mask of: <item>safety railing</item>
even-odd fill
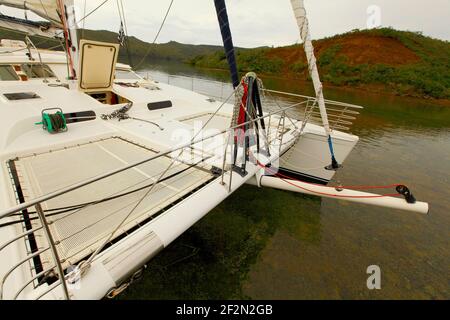
[[[2,274],[0,280],[0,299],[5,299],[5,284],[18,269],[22,272],[25,264],[28,264],[31,270],[31,274],[16,292],[12,293],[8,291],[7,298],[19,299],[27,288],[34,289],[40,288],[39,295],[35,298],[40,299],[44,297],[57,287],[61,286],[65,299],[71,300],[70,286],[68,283],[73,276],[66,264],[66,260],[61,258],[58,248],[61,240],[54,236],[51,228],[52,222],[47,220],[48,216],[41,206],[49,201],[63,196],[122,173],[165,157],[170,157],[174,159],[171,166],[155,179],[149,191],[150,193],[155,186],[160,184],[169,169],[179,156],[173,157],[179,153],[192,153],[198,144],[214,139],[220,136],[230,137],[235,134],[236,130],[263,120],[279,118],[285,123],[286,113],[306,103],[300,102],[270,113],[226,130],[209,135],[197,136],[188,143],[157,154],[142,160],[86,180],[56,191],[17,205],[0,213],[0,223],[9,223],[26,227],[23,232],[7,242],[0,245],[0,253],[14,245],[17,248],[21,248],[25,245],[28,249],[21,253],[23,257]],[[104,249],[118,229],[122,226],[126,219],[109,234],[88,259],[83,261],[90,263],[94,257]],[[226,160],[227,151],[230,146],[229,139],[224,146],[225,154],[223,158],[222,175],[222,181],[226,172],[230,172],[230,192],[231,184],[234,174]],[[31,223],[25,221],[24,216],[34,215]],[[31,247],[30,242],[37,239],[40,241],[33,241],[35,245]],[[47,261],[39,261],[45,255]],[[100,202],[95,202],[89,205],[95,205]],[[78,260],[79,265],[84,263]],[[210,120],[217,115],[216,112]]]
[[[302,102],[301,107],[290,111],[284,115],[290,119],[294,119],[302,121],[303,129],[309,123],[322,125],[322,120],[316,97],[264,89],[265,96],[264,99],[265,106],[271,110],[278,110],[281,106],[292,104],[298,102]],[[223,82],[195,77],[176,75],[159,76],[158,81],[179,87],[199,93],[219,101],[225,101],[229,94],[233,92],[232,84]],[[353,124],[363,107],[356,105],[330,100],[325,100],[326,107],[328,115],[331,130],[350,131]]]
[[[185,89],[207,96],[221,102],[225,101],[234,90],[230,83],[195,77],[186,76],[178,75],[172,75],[155,75],[154,80],[161,83],[165,83],[171,85]],[[152,78],[147,72],[146,78],[148,79]]]
[[[17,270],[23,268],[26,263],[31,267],[31,277],[27,278],[18,291],[12,294],[8,293],[8,297],[19,298],[28,287],[38,288],[46,284],[37,298],[40,299],[57,287],[61,286],[65,299],[70,299],[71,295],[67,282],[72,275],[68,270],[66,261],[62,259],[58,250],[59,239],[52,234],[51,222],[47,221],[46,213],[42,208],[43,204],[49,201],[130,170],[157,160],[163,157],[170,157],[179,152],[192,153],[199,144],[222,135],[228,140],[224,146],[224,150],[222,170],[222,183],[226,185],[224,178],[226,172],[230,172],[229,188],[231,193],[232,180],[234,175],[227,162],[227,156],[231,137],[236,134],[236,130],[263,120],[267,123],[265,134],[266,142],[269,146],[281,148],[290,142],[283,139],[288,131],[296,131],[297,138],[309,123],[321,123],[320,114],[316,98],[270,90],[264,90],[264,105],[270,109],[262,116],[240,125],[206,136],[195,137],[188,143],[157,154],[148,158],[73,185],[16,206],[0,213],[0,222],[6,222],[6,218],[23,217],[24,212],[28,214],[34,214],[33,223],[28,223],[22,233],[4,244],[0,244],[0,253],[11,246],[23,247],[25,241],[27,252],[24,257],[3,274],[0,280],[0,299],[4,298],[5,283]],[[362,107],[335,101],[327,100],[326,103],[329,114],[330,124],[333,129],[347,130],[357,115]],[[234,96],[234,91],[229,84],[213,81],[172,75],[172,79],[189,79],[191,86],[186,88],[200,93],[208,87],[204,85],[200,87],[199,83],[207,83],[216,90],[208,95],[224,101],[217,112],[213,114],[208,122],[218,115],[218,111]],[[105,247],[112,236],[108,235],[103,244],[98,246],[92,255],[88,259],[88,263]],[[164,179],[167,169],[155,181],[149,192]],[[35,245],[30,247],[30,241],[36,238],[40,241],[34,241]],[[45,256],[49,261],[39,261],[40,257]],[[34,212],[27,212],[30,208],[34,208]],[[24,228],[26,221],[21,221]],[[113,229],[118,230],[123,224]]]
[[[24,232],[18,235],[0,246],[0,252],[15,244],[19,245],[24,244],[27,248],[27,256],[16,263],[4,274],[0,280],[0,300],[4,300],[4,288],[7,280],[14,272],[23,266],[28,263],[30,268],[31,276],[17,291],[11,299],[17,300],[27,287],[32,286],[36,288],[43,284],[43,281],[52,280],[52,284],[37,297],[38,300],[47,294],[57,286],[62,285],[65,299],[70,299],[66,281],[60,281],[66,277],[62,266],[63,261],[59,257],[55,242],[44,213],[39,202],[33,205],[38,219],[33,222],[34,226],[29,228]],[[49,251],[52,253],[52,261],[43,261],[40,259],[44,253]],[[34,240],[39,237],[40,238],[39,245]],[[32,241],[36,246],[30,249]],[[9,217],[13,214],[9,214],[4,217]],[[31,206],[23,210],[26,210],[33,207]],[[18,243],[20,240],[22,243]]]
[[[170,75],[168,78],[168,84],[176,84],[178,80],[187,81],[187,85],[185,88],[190,90],[216,99],[219,101],[223,101],[234,91],[232,85],[228,83],[206,79],[191,77]]]
[[[298,108],[295,115],[291,116],[301,121],[302,121],[302,132],[308,123],[314,123],[312,124],[322,125],[322,119],[317,99],[313,97],[302,95],[266,89],[265,92],[269,99],[274,101],[280,108],[280,103],[277,101],[281,101],[281,106],[286,103],[293,103],[296,101],[306,101],[306,103],[301,106],[304,108]],[[330,127],[333,130],[346,131],[350,131],[353,124],[363,107],[358,105],[350,104],[332,100],[325,100],[325,103],[329,121]],[[287,98],[287,100],[279,99],[281,97]]]

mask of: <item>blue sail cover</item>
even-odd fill
[[[233,86],[235,89],[239,84],[239,78],[236,60],[234,47],[230,28],[227,11],[226,7],[225,0],[214,0],[220,27],[226,56],[229,65]]]

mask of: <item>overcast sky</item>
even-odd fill
[[[317,39],[356,29],[366,29],[368,21],[402,30],[421,31],[426,35],[450,41],[450,0],[305,0],[311,27],[312,38]],[[235,45],[243,47],[268,46],[280,46],[299,42],[298,31],[289,0],[226,0]],[[202,44],[222,44],[213,0],[176,0],[158,42],[167,42],[172,40],[185,43]],[[152,41],[168,7],[170,0],[123,0],[125,8],[129,34],[146,41]],[[87,19],[85,27],[92,29],[104,29],[118,32],[120,24],[116,0],[110,1]],[[86,12],[89,12],[104,0],[87,0]],[[83,14],[85,0],[75,0],[81,16]],[[0,8],[1,13],[8,13],[8,9]],[[380,11],[374,9],[373,5],[378,6]]]

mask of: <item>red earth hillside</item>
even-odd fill
[[[394,66],[415,63],[421,60],[417,55],[398,40],[392,38],[375,35],[348,34],[336,37],[320,40],[314,42],[316,56],[320,59],[321,55],[330,48],[339,45],[341,47],[336,56],[343,56],[347,58],[347,63],[351,65],[368,64],[382,64]],[[268,51],[266,55],[270,58],[278,58],[284,61],[285,70],[288,70],[289,66],[299,62],[306,62],[306,58],[302,46],[295,46],[275,48]]]

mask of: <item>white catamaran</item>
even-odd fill
[[[392,196],[366,193],[356,188],[327,186],[358,141],[358,137],[347,132],[361,107],[334,101],[325,100],[314,55],[303,0],[291,0],[299,28],[317,97],[301,96],[265,89],[261,80],[253,73],[238,77],[224,0],[215,2],[234,87],[228,99],[218,101],[204,95],[140,77],[129,66],[117,63],[120,45],[77,39],[76,19],[72,1],[56,0],[0,0],[0,4],[31,11],[46,19],[46,24],[0,15],[0,27],[35,35],[61,38],[65,52],[38,49],[28,37],[25,42],[2,39],[0,50],[0,156],[0,299],[99,299],[117,292],[152,258],[242,186],[246,184],[423,213],[428,213],[428,204],[416,201],[407,187],[399,185],[389,187],[396,190]],[[276,103],[281,96],[289,98],[290,104]]]

